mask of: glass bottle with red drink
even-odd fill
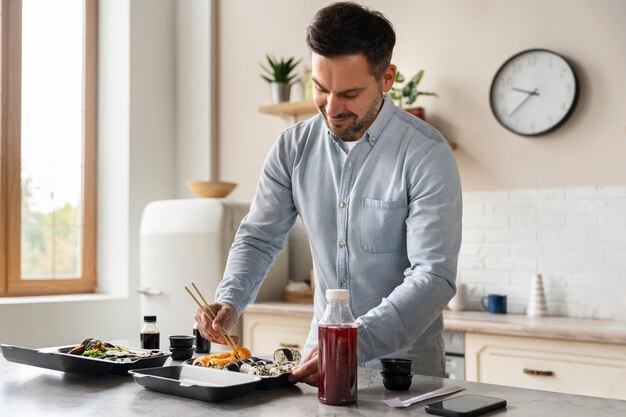
[[[330,405],[347,405],[355,403],[357,399],[357,325],[350,309],[350,295],[348,290],[339,290],[331,289],[326,291],[327,305],[325,312],[318,325],[319,364],[318,397],[320,402]]]

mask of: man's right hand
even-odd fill
[[[204,338],[216,343],[226,345],[227,343],[222,334],[222,330],[229,332],[236,322],[238,317],[234,307],[226,303],[215,303],[207,305],[215,315],[215,320],[211,321],[202,310],[208,308],[205,306],[198,308],[194,318],[197,324],[198,330]],[[239,344],[239,338],[235,336],[230,336],[236,344]]]

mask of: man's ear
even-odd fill
[[[385,70],[382,77],[382,86],[383,92],[388,92],[392,87],[395,81],[396,73],[397,69],[395,65],[391,64],[385,69]]]

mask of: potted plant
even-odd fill
[[[424,120],[425,120],[425,112],[423,107],[410,107],[417,99],[420,95],[438,97],[437,93],[418,90],[418,87],[424,75],[424,70],[420,69],[417,74],[412,77],[405,85],[394,86],[405,82],[405,76],[398,70],[396,74],[395,82],[389,94],[399,107],[403,108],[408,112]]]
[[[286,59],[282,58],[278,60],[270,55],[266,55],[267,65],[260,64],[260,65],[264,72],[260,76],[270,84],[272,101],[274,104],[282,102],[289,101],[291,86],[299,81],[293,71],[300,61],[292,57]]]

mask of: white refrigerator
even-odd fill
[[[168,336],[178,334],[193,335],[194,317],[197,306],[185,290],[185,285],[191,289],[191,282],[195,282],[208,302],[213,302],[216,288],[223,275],[227,256],[239,224],[248,211],[250,204],[230,201],[222,199],[202,198],[155,201],[148,204],[143,211],[140,229],[140,286],[137,290],[141,295],[141,320],[144,315],[156,315],[161,337],[161,349],[166,349],[169,344]],[[277,258],[257,296],[257,301],[280,300],[288,279],[288,244]],[[237,323],[231,334],[241,336],[241,324]]]

